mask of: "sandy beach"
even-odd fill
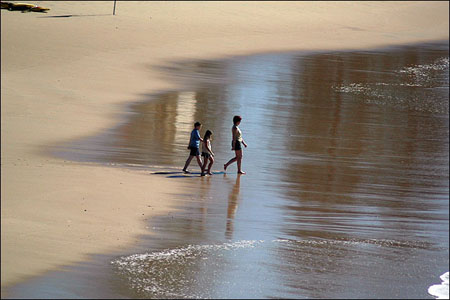
[[[117,2],[116,15],[112,16],[113,2],[57,2],[37,1],[32,3],[52,9],[47,14],[1,10],[1,157],[1,286],[5,287],[62,266],[86,260],[89,254],[111,252],[129,247],[138,241],[138,235],[150,232],[144,221],[158,214],[168,214],[172,210],[171,201],[184,191],[184,183],[150,176],[149,172],[114,168],[92,164],[82,164],[50,157],[43,154],[47,146],[94,134],[115,125],[127,103],[134,102],[145,94],[173,88],[175,83],[166,81],[157,67],[178,59],[203,59],[262,52],[297,50],[357,49],[449,39],[448,2],[166,2]]]

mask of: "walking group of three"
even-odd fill
[[[214,162],[214,152],[212,151],[211,142],[213,133],[209,129],[205,133],[204,138],[201,138],[200,134],[200,130],[202,126],[201,122],[196,122],[191,133],[188,149],[190,149],[190,154],[183,169],[183,172],[190,173],[187,168],[195,156],[201,169],[201,176],[212,175],[211,168]],[[239,126],[242,120],[241,116],[233,116],[232,139],[232,150],[235,151],[235,157],[231,158],[228,162],[224,164],[224,169],[225,171],[230,164],[237,162],[238,174],[246,174],[242,169],[242,159],[243,155],[242,146],[247,147],[247,145],[242,137],[242,133],[238,126]],[[203,163],[200,155],[200,143],[202,143],[202,151],[201,155],[203,158]]]

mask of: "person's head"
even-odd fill
[[[209,139],[211,139],[212,135],[212,131],[208,130],[205,132],[204,139],[205,141]]]
[[[201,128],[202,124],[199,122],[195,122],[194,124],[194,128],[199,130]]]
[[[241,116],[236,115],[236,116],[233,117],[233,121],[234,125],[238,125],[241,121],[242,120]]]

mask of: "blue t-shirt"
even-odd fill
[[[200,144],[200,134],[199,130],[195,129],[191,132],[190,144],[189,145],[190,147],[199,148]]]

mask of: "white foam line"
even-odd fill
[[[186,247],[181,248],[169,249],[163,251],[151,253],[140,254],[136,254],[124,257],[121,258],[112,262],[112,264],[115,264],[120,267],[123,267],[127,265],[133,266],[137,266],[137,261],[154,260],[173,260],[179,258],[186,257],[187,255],[206,250],[232,250],[240,248],[245,248],[254,247],[258,243],[265,242],[261,240],[243,240],[232,243],[225,243],[217,245],[189,245]]]
[[[435,299],[449,299],[449,272],[447,272],[440,276],[442,282],[441,284],[433,285],[428,288],[428,293],[438,298]]]

